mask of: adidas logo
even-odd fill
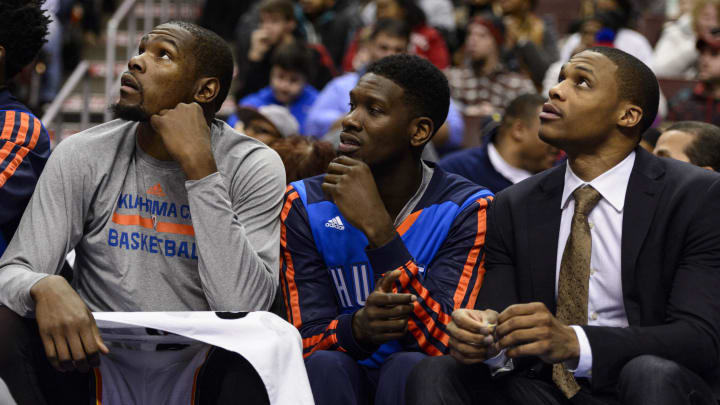
[[[339,216],[337,216],[325,222],[325,227],[332,228],[334,228],[341,231],[345,229],[344,225],[342,221]]]
[[[164,197],[166,196],[160,184],[159,183],[153,186],[152,186],[147,189],[146,194],[155,195],[155,196]]]

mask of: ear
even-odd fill
[[[431,138],[434,132],[434,126],[433,122],[430,118],[426,117],[419,117],[412,120],[409,126],[410,134],[410,142],[412,146],[417,147],[421,146],[427,143]]]
[[[510,127],[510,135],[512,139],[516,142],[522,142],[524,138],[524,131],[526,128],[525,123],[520,119],[515,119],[512,123]]]
[[[198,79],[194,96],[194,100],[200,104],[206,104],[212,101],[219,94],[220,88],[220,84],[218,79],[214,77],[203,77]]]
[[[643,116],[643,112],[642,108],[636,105],[629,103],[624,103],[621,108],[619,114],[619,118],[617,123],[620,127],[629,128],[633,128],[639,123]]]

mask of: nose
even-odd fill
[[[343,118],[342,123],[341,122],[343,131],[351,132],[355,131],[356,132],[362,130],[362,127],[356,115],[357,109],[352,111],[351,111]]]
[[[552,99],[564,100],[564,96],[562,90],[563,81],[558,83],[553,87],[549,90],[549,97],[552,101]]]
[[[132,57],[131,57],[128,63],[128,69],[131,71],[136,71],[141,73],[144,72],[145,68],[144,61],[143,63],[142,56],[144,54],[139,54]]]

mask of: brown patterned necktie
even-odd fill
[[[602,198],[601,194],[591,186],[587,185],[576,189],[572,194],[575,202],[575,207],[571,222],[570,233],[562,257],[558,285],[556,318],[568,325],[585,325],[587,321],[589,279],[592,243],[588,216],[592,210]],[[581,389],[572,374],[563,363],[555,363],[553,367],[552,379],[561,391],[570,399]]]

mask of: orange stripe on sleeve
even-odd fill
[[[3,129],[0,135],[0,140],[9,140],[15,125],[15,111],[5,111],[5,119]]]
[[[16,152],[15,156],[2,173],[0,173],[0,187],[2,187],[6,182],[15,172],[22,162],[24,158],[35,145],[40,132],[41,127],[35,124],[30,144],[28,147],[21,146],[19,150]],[[29,115],[23,113],[21,116],[21,124],[14,144],[21,145],[25,142],[26,135],[29,125]],[[12,145],[11,141],[2,148],[3,152],[7,146]],[[4,160],[6,156],[1,159]]]
[[[0,163],[1,163],[8,157],[15,145],[13,142],[6,142],[0,150]]]
[[[19,145],[23,145],[25,142],[25,140],[29,126],[29,115],[25,113],[20,113],[20,125],[14,142]]]
[[[284,252],[284,258],[286,266],[285,276],[289,298],[286,302],[289,314],[291,314],[291,321],[295,327],[299,329],[302,324],[299,301],[298,290],[294,278],[294,270],[292,258],[288,249],[287,250],[286,227],[285,222],[293,203],[299,196],[296,191],[288,196],[284,206],[281,212],[281,246]]]
[[[400,225],[396,230],[401,237],[405,234],[418,218],[422,212],[422,210],[421,210],[414,212],[407,217]]]
[[[459,309],[467,293],[469,284],[472,278],[476,264],[480,255],[482,246],[484,245],[486,230],[486,210],[489,202],[486,199],[482,198],[477,200],[478,206],[477,231],[473,246],[468,254],[457,288],[454,295],[453,304],[453,309]],[[475,298],[478,294],[480,285],[476,282],[471,291],[471,299],[474,305]],[[478,279],[483,276],[478,274]],[[468,304],[471,303],[469,299]]]

